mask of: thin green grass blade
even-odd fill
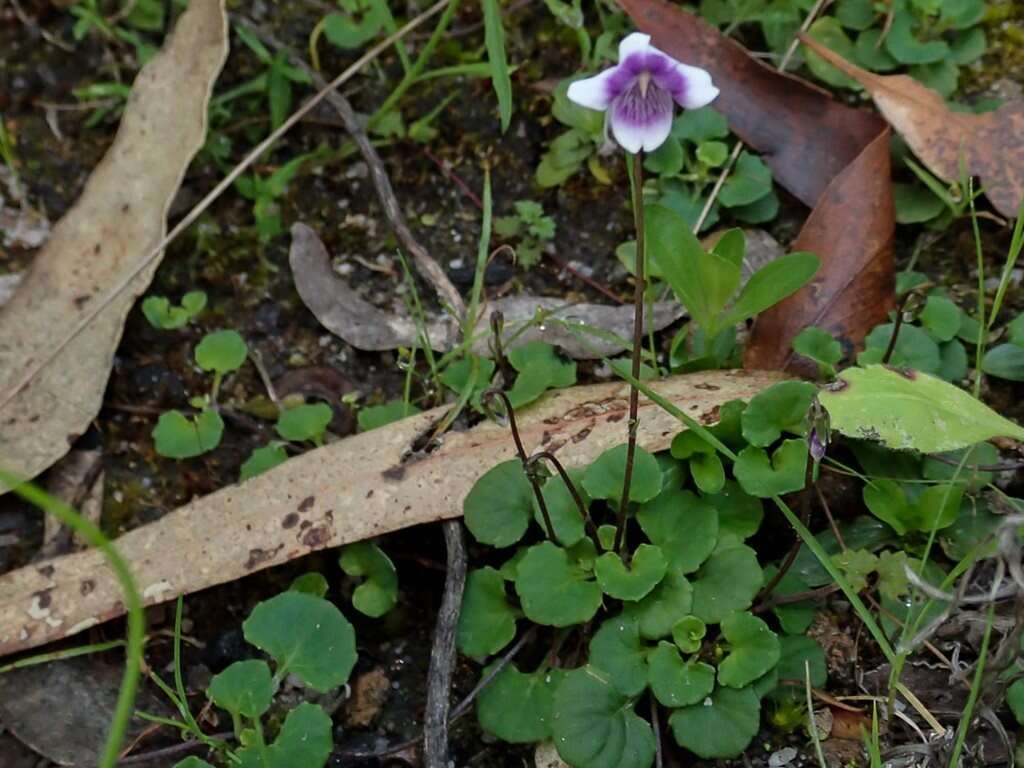
[[[141,599],[128,565],[110,541],[98,527],[58,499],[29,483],[22,483],[20,479],[0,469],[0,481],[28,502],[57,518],[103,554],[121,585],[128,616],[127,623],[127,643],[125,668],[111,726],[98,768],[115,768],[120,750],[133,709],[140,673],[144,641],[145,623]]]

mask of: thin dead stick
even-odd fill
[[[456,655],[455,637],[466,579],[467,560],[461,522],[457,519],[443,523],[447,555],[447,571],[444,593],[435,630],[428,675],[428,687],[424,725],[424,763],[427,768],[448,768],[449,762],[448,743],[448,728],[451,686]]]
[[[465,317],[465,307],[462,297],[435,260],[412,234],[379,154],[366,133],[350,102],[341,93],[331,89],[326,92],[326,99],[339,115],[346,129],[359,149],[370,170],[370,174],[380,202],[386,216],[403,248],[408,252],[421,275],[432,285],[442,300],[448,304],[460,319]],[[236,17],[236,20],[255,34],[271,47],[287,55],[292,65],[306,72],[311,78],[315,86],[322,90],[328,87],[327,81],[289,47],[263,28],[249,20]]]
[[[0,400],[0,409],[12,401],[43,369],[54,361],[72,341],[76,339],[153,261],[160,257],[162,251],[200,217],[233,183],[250,166],[272,145],[293,127],[331,92],[349,80],[368,63],[398,40],[449,5],[449,0],[439,0],[434,5],[373,47],[334,79],[326,88],[319,91],[256,147],[173,228],[162,239],[140,262],[137,266],[122,278],[106,296],[85,313],[67,336],[37,360],[32,360],[21,378]]]
[[[728,178],[740,154],[746,145],[743,141],[737,141],[710,194],[693,229],[694,235],[700,231],[725,182]],[[777,72],[784,72],[800,43],[799,36],[807,31],[814,20],[832,0],[818,0],[805,18],[798,33],[794,36],[785,54],[777,67]]]

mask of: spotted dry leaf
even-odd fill
[[[250,574],[307,554],[396,530],[461,515],[464,498],[480,476],[497,463],[515,456],[508,428],[487,422],[468,430],[446,434],[440,447],[429,453],[410,453],[410,446],[419,445],[448,410],[442,407],[345,439],[294,458],[239,485],[230,486],[173,511],[157,521],[126,533],[114,542],[133,572],[146,604],[154,604]],[[124,613],[121,589],[101,553],[92,548],[0,575],[0,656],[62,638]],[[621,382],[552,391],[516,416],[525,449],[531,453],[544,447],[570,466],[582,466],[625,438],[629,387]],[[774,372],[713,371],[665,379],[651,384],[662,395],[704,423],[716,422],[721,404],[734,399],[747,399],[782,378]],[[637,443],[650,452],[666,448],[680,428],[674,418],[645,398],[641,398]]]

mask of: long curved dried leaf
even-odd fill
[[[463,499],[476,480],[496,463],[515,456],[508,429],[491,423],[445,435],[441,446],[429,454],[410,453],[410,447],[442,418],[447,409],[438,408],[304,454],[248,481],[203,497],[117,539],[116,546],[131,566],[146,604],[154,604],[243,576],[313,552],[411,526],[461,516]],[[89,549],[0,575],[0,656],[69,636],[125,612],[119,586],[98,552]],[[518,423],[526,451],[550,450],[569,466],[584,465],[623,439],[628,409],[628,386],[619,382],[554,391],[521,413]],[[780,374],[742,371],[715,371],[666,379],[653,385],[658,392],[704,423],[717,421],[720,406],[731,399],[747,399],[780,379]],[[642,397],[637,443],[649,451],[665,449],[679,429],[674,418]]]
[[[331,267],[329,254],[314,230],[302,223],[293,224],[290,264],[298,293],[306,305],[324,327],[350,344],[362,350],[385,350],[413,346],[419,342],[419,329],[411,317],[393,314],[365,302]],[[506,348],[539,340],[558,346],[568,355],[577,359],[593,359],[617,353],[626,347],[614,337],[628,341],[632,334],[633,307],[586,304],[570,304],[561,299],[521,295],[499,299],[486,304],[479,327],[488,328],[487,317],[499,310],[504,318]],[[450,315],[428,318],[424,330],[432,348],[437,351],[448,351],[460,342],[460,326]],[[684,309],[675,301],[656,303],[645,320],[645,330],[661,330],[683,316]],[[489,339],[483,334],[472,346],[476,354],[490,356]],[[553,321],[541,324],[535,321],[538,311],[551,314]],[[605,333],[600,336],[587,333],[581,326],[599,329]]]
[[[138,74],[114,143],[90,177],[78,202],[61,220],[11,299],[0,310],[0,393],[5,399],[0,409],[0,465],[16,475],[30,479],[60,458],[98,412],[125,319],[136,297],[146,289],[160,260],[155,260],[71,342],[17,392],[12,392],[41,357],[45,359],[62,339],[66,339],[94,303],[105,299],[107,291],[158,244],[166,231],[166,214],[191,160],[205,140],[208,99],[227,54],[227,25],[222,0],[192,0],[160,53]]]

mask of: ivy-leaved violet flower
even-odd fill
[[[569,99],[582,106],[606,112],[606,122],[618,144],[629,153],[656,150],[669,136],[673,118],[673,101],[688,109],[703,107],[713,101],[719,93],[707,71],[681,63],[650,44],[650,35],[633,32],[621,41],[619,49],[619,63],[595,76],[571,83],[567,93]]]

